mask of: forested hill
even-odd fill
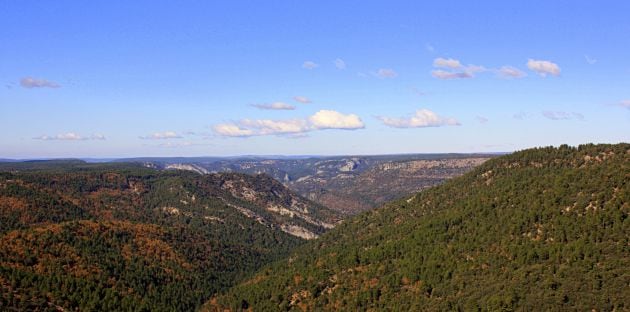
[[[406,311],[451,310],[469,311],[528,310],[622,311],[630,309],[630,194],[630,144],[612,145],[584,145],[576,148],[566,146],[531,149],[490,160],[467,174],[409,198],[357,216],[345,222],[319,239],[298,248],[291,256],[260,271],[255,276],[209,302],[204,308],[208,310],[251,308],[256,311],[295,310],[379,310]]]
[[[267,263],[287,255],[290,250],[305,241],[299,237],[314,238],[339,220],[335,213],[296,195],[265,175],[222,174],[202,175],[185,171],[159,171],[128,164],[89,164],[79,161],[39,162],[9,163],[0,166],[0,310],[104,310],[187,311],[196,309],[214,293],[231,285]]]

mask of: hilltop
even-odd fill
[[[202,175],[187,171],[160,171],[133,164],[90,164],[80,161],[38,162],[0,164],[0,308],[23,310],[69,309],[110,311],[123,309],[156,310],[190,310],[196,308],[215,292],[225,289],[270,261],[281,258],[305,240],[315,238],[338,222],[339,218],[335,212],[302,198],[268,176],[231,173]]]
[[[530,149],[490,160],[461,177],[345,221],[340,225],[320,238],[294,250],[290,256],[259,271],[255,276],[208,302],[204,309],[212,311],[228,308],[234,311],[249,308],[256,310],[465,310],[559,310],[564,309],[608,311],[628,309],[630,274],[630,144],[553,147]]]

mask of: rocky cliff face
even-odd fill
[[[334,227],[340,220],[339,214],[327,208],[306,199],[291,191],[282,184],[269,176],[263,174],[252,176],[232,173],[209,174],[203,178],[208,180],[212,185],[228,192],[235,198],[255,204],[255,208],[247,208],[233,202],[227,201],[234,207],[238,207],[239,211],[254,218],[263,224],[278,228],[287,233],[306,239],[316,238],[325,231]]]
[[[306,176],[287,184],[291,188],[306,196],[310,199],[333,209],[352,214],[374,208],[384,203],[441,183],[446,180],[463,174],[491,158],[488,157],[471,157],[463,158],[428,160],[415,160],[386,162],[371,166],[367,169],[355,171],[346,170],[353,166],[350,161],[335,174],[319,174]]]

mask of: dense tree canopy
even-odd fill
[[[348,220],[319,239],[297,248],[292,255],[265,268],[248,280],[212,300],[204,307],[208,310],[252,308],[257,311],[290,310],[390,310],[397,311],[448,310],[472,311],[479,310],[548,310],[609,311],[630,309],[630,190],[630,144],[612,145],[584,145],[576,148],[567,146],[532,149],[493,159],[464,176],[418,194]]]
[[[228,205],[231,201],[262,213],[264,209],[251,202],[240,200],[216,185],[236,179],[256,189],[256,184],[265,182],[265,178],[240,175],[202,175],[181,171],[161,172],[133,165],[119,164],[92,165],[79,162],[4,164],[0,173],[0,290],[0,310],[55,310],[59,307],[70,310],[93,311],[134,310],[157,311],[188,311],[197,308],[215,292],[225,289],[267,263],[285,255],[302,240],[251,219]],[[270,186],[260,186],[262,195]],[[271,195],[268,200],[278,200]],[[279,194],[283,190],[273,189]]]

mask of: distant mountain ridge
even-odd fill
[[[132,159],[128,161],[136,161],[148,167],[160,169],[182,169],[202,173],[225,172],[238,172],[250,174],[268,174],[299,194],[325,206],[345,214],[353,214],[374,208],[384,203],[441,183],[447,179],[464,173],[487,160],[497,156],[493,154],[404,154],[400,155],[354,156],[300,157],[292,158],[288,157],[268,158],[263,157],[205,158],[148,158]]]

